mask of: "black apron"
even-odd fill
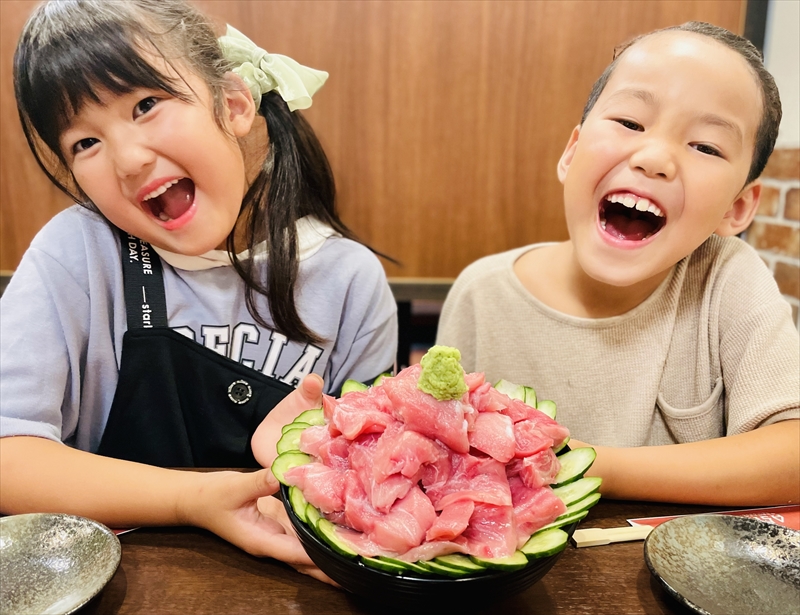
[[[128,330],[124,333],[118,384],[98,453],[102,455],[164,467],[259,467],[251,451],[250,440],[255,430],[270,410],[294,388],[228,358],[168,328],[165,294],[161,262],[158,256],[146,242],[122,231],[121,238],[124,285]]]

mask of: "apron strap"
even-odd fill
[[[158,327],[168,327],[168,323],[162,266],[160,258],[148,243],[120,229],[121,251],[123,270],[124,294],[125,298],[128,329],[148,329]]]

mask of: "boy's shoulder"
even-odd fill
[[[468,265],[457,277],[456,284],[462,285],[489,280],[503,281],[507,276],[513,275],[513,266],[516,260],[525,253],[535,248],[546,244],[533,244],[482,257]]]

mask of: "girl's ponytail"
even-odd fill
[[[255,259],[240,261],[233,248],[233,241],[238,228],[228,237],[228,247],[234,266],[246,283],[246,300],[249,311],[260,325],[269,326],[256,308],[256,294],[266,295],[275,327],[290,339],[311,342],[323,341],[305,326],[297,311],[294,292],[298,271],[296,222],[305,215],[312,215],[331,226],[345,237],[354,238],[352,234],[341,222],[335,212],[335,184],[328,160],[312,129],[298,111],[290,111],[286,103],[275,91],[262,96],[260,110],[265,119],[269,141],[268,154],[260,171],[244,198],[242,214],[236,225],[245,224],[246,241],[250,250],[266,235],[268,268],[266,274],[260,271]]]

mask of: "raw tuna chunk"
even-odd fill
[[[473,408],[459,400],[439,401],[417,388],[417,383],[421,369],[421,365],[413,365],[403,370],[396,377],[384,379],[382,386],[392,403],[394,416],[404,422],[406,429],[415,431],[427,437],[437,439],[459,453],[469,453],[469,443],[467,434],[468,424],[467,414],[471,415],[475,412]]]
[[[514,457],[516,450],[516,443],[513,423],[509,417],[498,412],[483,412],[478,414],[472,431],[468,433],[469,442],[472,447],[491,456],[498,461],[506,463]]]
[[[296,486],[301,490],[306,500],[322,512],[327,513],[344,509],[345,489],[345,472],[325,466],[321,463],[312,463],[291,468],[284,473],[287,484]]]
[[[470,390],[469,396],[470,404],[479,412],[500,412],[507,409],[510,398],[493,387],[487,382],[485,382],[474,390]]]
[[[393,474],[399,473],[406,477],[413,477],[418,473],[423,464],[435,463],[448,456],[446,449],[435,441],[416,432],[405,429],[403,425],[399,422],[387,428],[378,441],[374,459],[373,476],[377,482],[382,482]]]
[[[523,420],[514,424],[513,427],[516,443],[516,447],[515,456],[519,458],[526,457],[550,448],[555,444],[553,438],[543,433],[535,422],[531,420]]]
[[[388,514],[382,516],[374,522],[373,530],[369,534],[369,538],[382,547],[398,553],[403,553],[421,544],[425,538],[426,533],[433,524],[437,517],[429,498],[422,491],[419,487],[414,486],[407,495],[396,503]]]
[[[509,482],[512,494],[517,533],[517,549],[535,532],[555,520],[559,516],[565,512],[566,507],[562,500],[557,497],[549,487],[528,488],[519,477],[510,477]]]
[[[323,408],[326,416],[330,415],[330,423],[333,427],[332,434],[340,433],[350,440],[357,438],[361,434],[383,432],[388,425],[396,422],[391,413],[391,405],[382,388],[378,387],[373,387],[363,392],[353,392],[337,400],[329,396],[323,396]]]
[[[475,503],[471,500],[459,500],[450,504],[444,508],[432,526],[427,532],[426,537],[427,541],[438,540],[451,541],[464,532],[468,525],[471,516],[475,507]]]
[[[369,533],[381,515],[372,505],[366,491],[354,470],[348,470],[346,474],[344,497],[344,509],[346,525],[361,532]]]
[[[535,488],[548,486],[552,484],[561,467],[560,463],[553,450],[549,448],[519,460],[522,466],[520,469],[519,475],[525,485],[531,488]]]
[[[427,493],[437,510],[442,510],[451,503],[459,500],[468,499],[477,502],[483,502],[499,505],[511,505],[511,495],[506,475],[505,465],[491,458],[478,458],[474,456],[451,453],[451,473],[449,478],[441,488],[428,487]]]
[[[375,457],[378,450],[379,442],[383,435],[369,434],[361,437],[351,445],[349,459],[351,468],[355,471],[371,505],[379,512],[387,513],[396,500],[405,496],[411,488],[413,484],[412,480],[399,474],[395,474],[380,482],[375,480],[373,470],[375,463]]]
[[[303,430],[300,437],[299,445],[299,449],[303,452],[313,456],[319,457],[319,448],[323,443],[331,440],[331,435],[326,425],[310,426]]]
[[[463,544],[466,548],[466,552],[477,557],[486,558],[497,558],[510,556],[517,548],[517,534],[514,522],[514,509],[510,506],[499,506],[477,502],[468,527],[455,542]]]

